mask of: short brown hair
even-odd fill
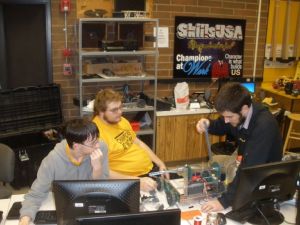
[[[117,92],[111,89],[106,89],[99,91],[96,95],[94,103],[94,116],[99,115],[100,112],[103,112],[107,110],[107,105],[112,102],[122,101],[122,95],[121,95]]]
[[[223,86],[220,90],[215,100],[215,107],[217,111],[222,113],[225,111],[229,111],[235,113],[240,113],[240,110],[241,112],[243,106],[246,105],[250,107],[252,103],[251,95],[247,90],[247,89],[243,87],[240,83],[234,82],[232,83],[228,83]]]

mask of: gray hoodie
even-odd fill
[[[29,216],[34,220],[36,213],[39,209],[42,203],[46,198],[51,190],[52,181],[57,180],[92,180],[92,169],[90,157],[86,157],[83,161],[80,166],[76,166],[70,162],[66,154],[66,147],[67,143],[66,140],[63,140],[55,146],[55,147],[43,160],[39,168],[36,179],[32,185],[30,191],[25,195],[20,212],[20,217],[25,216]],[[103,174],[100,179],[105,179],[109,177],[108,160],[107,152],[108,150],[107,146],[104,142],[100,142],[100,148],[103,154],[102,167]]]

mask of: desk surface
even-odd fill
[[[206,114],[213,113],[217,112],[214,109],[202,108],[198,109],[174,109],[167,111],[158,111],[156,112],[156,116],[174,116],[189,115]]]
[[[8,211],[12,204],[17,201],[23,201],[24,199],[24,195],[14,195],[9,199],[0,200],[0,210],[3,211],[3,219],[1,223],[1,225],[18,225],[18,220],[7,220],[5,219]],[[295,200],[291,200],[281,204],[281,208],[280,210],[285,217],[285,221],[281,224],[286,224],[290,223],[295,224],[296,214]],[[43,203],[40,209],[41,210],[53,210],[55,209],[53,196],[52,197],[52,193],[50,193],[48,197]],[[235,222],[231,220],[227,219],[227,225],[240,225],[240,223]],[[181,223],[183,225],[189,225],[193,224],[193,221],[188,221],[182,220]],[[183,211],[191,210],[191,206],[185,205],[187,206],[181,207],[182,212]],[[193,210],[194,210],[200,209],[200,204],[196,205],[193,205]],[[203,214],[204,219],[206,216],[206,214]],[[230,210],[227,210],[223,212],[225,213]],[[245,225],[249,224],[250,223],[246,223]],[[204,223],[202,224],[205,224],[205,220]]]
[[[9,207],[11,200],[12,199],[1,199],[0,202],[0,211],[3,211],[3,218],[0,224],[0,225],[4,225],[5,219],[6,218]]]

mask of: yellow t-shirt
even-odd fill
[[[109,125],[105,123],[97,116],[92,120],[97,126],[100,132],[100,139],[104,140],[108,147],[109,166],[111,170],[127,175],[138,176],[149,173],[148,172],[152,169],[153,165],[151,160],[147,152],[138,145],[134,143],[136,135],[132,128],[130,124],[126,119],[122,117],[120,123],[113,125]]]

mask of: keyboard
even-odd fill
[[[247,222],[247,220],[256,215],[257,210],[254,208],[243,208],[240,210],[233,210],[224,215],[226,216],[225,217],[238,222],[243,223]]]
[[[35,218],[34,223],[37,224],[44,224],[42,225],[51,224],[57,224],[57,222],[56,211],[54,210],[45,210],[41,211],[38,211]]]

